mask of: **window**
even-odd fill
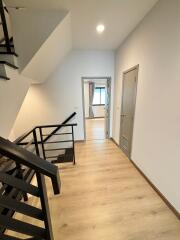
[[[96,87],[94,93],[93,105],[105,105],[105,87]]]

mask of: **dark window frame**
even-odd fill
[[[100,104],[94,104],[91,106],[105,106],[105,104],[101,104],[101,93],[102,89],[105,90],[107,88],[103,87],[95,87],[95,89],[100,89],[100,102],[99,100]]]

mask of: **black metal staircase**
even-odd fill
[[[45,181],[44,176],[51,178],[54,194],[60,194],[60,184],[58,168],[51,163],[56,163],[73,162],[75,165],[74,132],[73,128],[78,124],[73,124],[69,123],[77,113],[73,112],[62,124],[52,125],[38,126],[24,134],[16,140],[13,143],[0,137],[0,239],[7,239],[11,240],[24,239],[53,240],[53,236],[50,216]],[[14,218],[14,213],[19,213],[30,217],[42,222],[44,227],[40,227]],[[41,203],[41,209],[27,204],[28,198],[28,194],[39,198]],[[54,144],[70,144],[69,147],[61,147],[55,148],[46,146],[51,146]],[[31,184],[33,176],[35,176],[37,180],[37,187]],[[17,233],[28,235],[27,238],[17,238]],[[57,137],[63,137],[68,136],[69,140],[58,140]],[[56,152],[53,157],[47,156],[47,152],[53,153]],[[7,230],[10,230],[14,232],[13,236],[8,235]],[[64,154],[61,153],[63,149]]]
[[[18,69],[18,67],[16,65],[18,55],[15,52],[13,40],[12,31],[10,28],[10,24],[11,24],[9,13],[7,9],[2,0],[0,0],[0,44],[0,79],[6,80],[10,80],[6,73],[6,66],[10,67],[14,69]]]
[[[52,240],[53,238],[52,228],[49,210],[46,188],[44,176],[48,176],[51,179],[55,195],[60,193],[60,184],[58,168],[50,163],[39,157],[39,152],[37,143],[35,146],[37,156],[34,154],[11,142],[0,137],[0,151],[1,157],[4,157],[10,159],[16,163],[16,164],[21,166],[21,168],[17,168],[12,175],[9,174],[2,171],[0,173],[0,181],[2,184],[0,191],[0,235],[0,239],[21,239],[19,238],[6,235],[6,230],[10,230],[16,233],[24,234],[28,236],[26,239]],[[32,224],[13,218],[14,213],[20,213],[31,217],[38,220],[43,221],[45,227],[39,227]],[[25,202],[20,201],[25,193],[27,193],[40,199],[41,205],[41,209],[30,205]],[[37,186],[32,185],[30,181],[33,175],[35,175],[37,180]],[[23,168],[24,170],[22,176],[18,174]],[[30,170],[32,176],[25,177]],[[10,189],[6,191],[9,187]]]

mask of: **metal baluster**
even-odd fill
[[[36,129],[34,129],[33,132],[34,141],[36,153],[37,156],[40,156],[39,148],[37,138]]]
[[[43,128],[39,127],[40,137],[42,149],[43,154],[43,158],[46,160],[45,150],[44,146],[44,142],[43,138],[42,129]]]
[[[73,149],[73,164],[77,163],[76,162],[75,155],[75,147],[74,134],[74,130],[72,125],[71,129],[72,127],[72,135]]]

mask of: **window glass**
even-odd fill
[[[101,104],[105,104],[105,88],[101,88]]]
[[[96,87],[94,92],[93,105],[98,105],[103,104],[104,106],[105,102],[105,88],[103,87]]]
[[[93,101],[93,105],[100,104],[100,89],[99,88],[95,88]]]

